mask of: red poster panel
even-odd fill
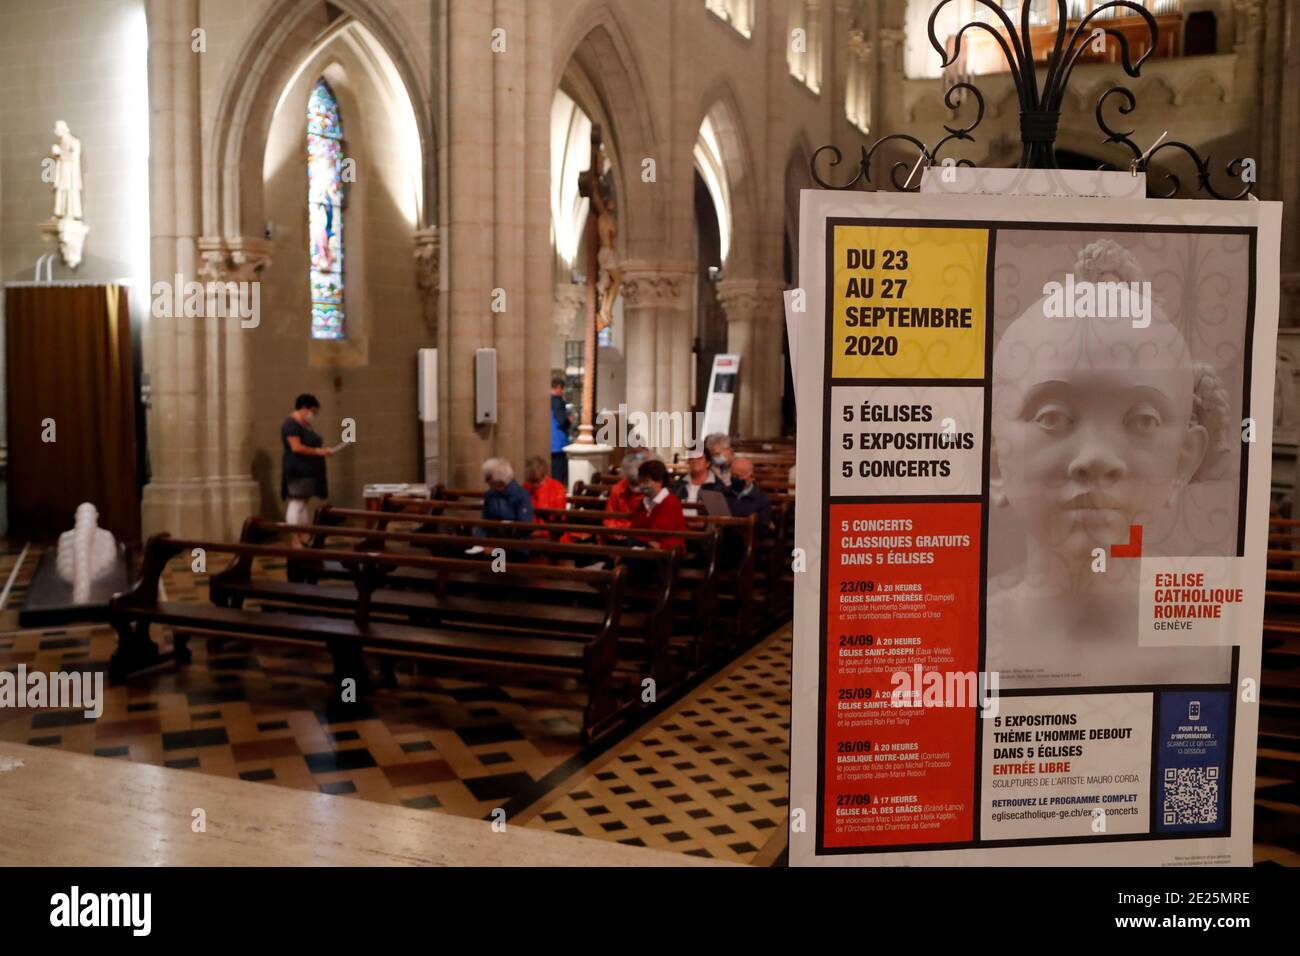
[[[826,596],[825,667],[823,846],[833,848],[951,843],[973,840],[980,624],[981,503],[934,503],[830,504],[826,538],[828,567]]]

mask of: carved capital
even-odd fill
[[[689,309],[691,305],[695,271],[693,267],[679,264],[655,265],[643,262],[630,261],[625,264],[621,292],[625,307],[644,308]]]
[[[869,61],[872,50],[872,43],[866,36],[864,31],[860,29],[854,29],[849,32],[848,47],[849,52],[857,62],[862,63]]]
[[[887,47],[892,46],[901,47],[904,43],[906,39],[906,31],[898,28],[881,28],[878,33],[882,45]]]
[[[1238,46],[1250,44],[1257,38],[1264,25],[1266,10],[1266,0],[1234,0],[1235,20],[1235,42]]]
[[[435,226],[416,230],[413,236],[413,258],[416,270],[416,283],[421,295],[421,303],[425,325],[431,335],[436,336],[438,329],[437,313],[440,284],[440,236]]]
[[[728,322],[752,321],[765,315],[778,316],[783,315],[783,301],[782,294],[786,284],[781,280],[733,278],[720,281],[717,288],[718,300],[724,311]]]
[[[579,330],[583,328],[583,320],[586,301],[586,284],[564,283],[557,283],[554,288],[553,309],[554,328],[557,336],[566,340],[576,339]]]
[[[271,262],[272,242],[263,238],[236,236],[232,237],[202,237],[197,240],[198,253],[202,263],[198,268],[199,278],[205,281],[254,281]]]

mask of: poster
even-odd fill
[[[735,354],[718,354],[714,358],[710,376],[710,382],[700,434],[706,436],[716,433],[730,434],[731,430],[731,421],[736,394],[740,364],[740,356]]]
[[[1030,198],[805,191],[802,196],[800,283],[806,298],[798,360],[799,445],[796,537],[806,568],[796,579],[791,792],[793,865],[1249,865],[1274,395],[1280,207],[1271,203]]]

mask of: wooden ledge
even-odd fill
[[[504,833],[494,832],[489,823],[434,811],[425,811],[150,765],[0,742],[0,862],[7,866],[386,866],[680,866],[725,865],[717,861],[509,825]],[[206,811],[206,833],[192,832],[195,808]]]

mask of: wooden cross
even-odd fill
[[[596,292],[599,275],[598,253],[600,243],[597,225],[600,183],[601,127],[593,123],[590,140],[591,150],[589,168],[579,174],[579,194],[589,200],[586,227],[588,247],[584,318],[584,365],[581,416],[577,444],[594,444],[594,413],[597,346],[596,328],[597,316]]]

